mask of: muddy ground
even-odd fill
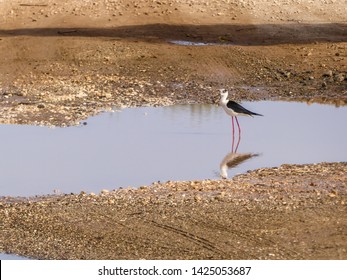
[[[283,99],[327,103],[343,106],[347,104],[347,6],[336,0],[213,1],[200,0],[91,1],[13,0],[0,0],[0,123],[7,123],[66,126],[75,125],[85,118],[113,106],[162,106],[181,103],[217,103],[219,88],[233,88],[232,97],[237,100]],[[323,163],[315,165],[287,165],[274,169],[264,169],[223,181],[170,182],[136,190],[124,190],[98,195],[85,194],[21,199],[0,198],[0,251],[47,259],[230,259],[347,259],[346,163]],[[174,44],[175,39],[208,44],[201,46],[184,46]]]

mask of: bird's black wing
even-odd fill
[[[239,104],[234,101],[229,100],[227,104],[227,107],[231,109],[237,113],[240,113],[250,115],[254,115],[263,116],[263,115],[256,113],[253,112],[248,110]]]

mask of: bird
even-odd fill
[[[228,90],[224,89],[220,89],[220,96],[221,94],[220,104],[224,110],[228,115],[232,117],[232,123],[233,135],[234,133],[234,116],[235,118],[238,126],[239,134],[240,136],[241,130],[237,117],[238,116],[263,116],[263,115],[250,111],[242,106],[236,102],[231,100],[228,100]]]

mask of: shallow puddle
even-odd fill
[[[240,142],[236,133],[233,148],[232,145],[231,118],[226,115],[221,107],[210,105],[186,105],[152,108],[131,108],[120,111],[103,113],[87,120],[87,124],[78,127],[54,128],[17,125],[0,125],[1,140],[0,151],[0,196],[27,196],[58,193],[78,193],[82,191],[99,193],[103,189],[115,189],[120,187],[148,185],[155,181],[180,180],[215,179],[220,178],[220,174],[230,177],[254,168],[278,166],[284,163],[316,163],[324,161],[345,161],[347,157],[347,131],[344,126],[347,115],[347,107],[336,108],[332,106],[291,102],[243,102],[246,108],[264,115],[264,117],[240,117],[239,121],[242,129]]]
[[[12,254],[6,254],[0,253],[0,260],[29,260],[29,258],[23,257],[18,255]]]
[[[209,46],[232,45],[229,43],[214,43],[202,42],[198,42],[182,40],[173,40],[169,41],[169,43],[177,45],[188,46]]]

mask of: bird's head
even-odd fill
[[[221,95],[228,94],[228,90],[226,89],[219,89]]]
[[[219,92],[220,90],[220,94],[222,98],[227,98],[228,94],[228,90],[224,89],[220,89]]]

